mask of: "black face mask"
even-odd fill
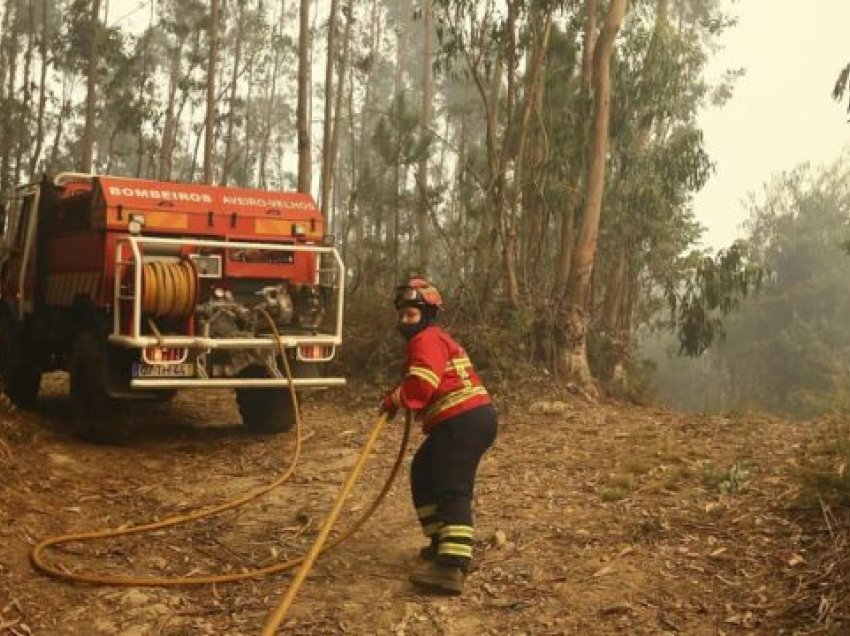
[[[409,340],[429,326],[433,324],[434,320],[434,316],[429,314],[431,313],[423,310],[420,320],[415,323],[405,323],[399,322],[397,326],[398,330],[405,339]]]

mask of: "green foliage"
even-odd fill
[[[704,481],[708,487],[720,493],[730,495],[739,494],[745,491],[749,486],[751,474],[751,467],[745,463],[736,461],[728,469],[720,470],[713,464],[708,464],[704,466]]]
[[[845,156],[833,165],[815,169],[807,165],[777,176],[758,197],[752,197],[747,248],[752,264],[772,273],[756,295],[741,300],[737,311],[727,316],[724,341],[707,353],[703,362],[690,368],[665,362],[657,356],[666,385],[676,388],[665,392],[674,405],[688,404],[701,408],[757,408],[808,418],[825,412],[850,413],[850,328],[846,318],[850,313],[850,294],[846,293],[850,262],[842,244],[847,234],[847,212],[850,208],[850,157]]]
[[[672,317],[671,322],[678,334],[681,353],[691,356],[699,356],[714,343],[715,339],[724,335],[723,318],[739,305],[749,293],[760,288],[765,275],[765,270],[752,262],[747,255],[747,244],[739,241],[726,250],[722,250],[714,257],[697,257],[692,273],[678,286],[668,285],[667,298]]]
[[[409,165],[417,163],[428,156],[432,137],[431,132],[419,129],[420,113],[409,107],[404,93],[399,93],[394,99],[388,115],[382,115],[378,121],[372,140],[378,155],[385,161],[388,166]]]

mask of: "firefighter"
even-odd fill
[[[414,455],[411,467],[411,489],[413,502],[423,533],[431,542],[418,553],[427,563],[409,577],[418,586],[437,593],[461,594],[472,557],[473,529],[472,501],[477,468],[482,455],[493,444],[497,429],[497,417],[489,396],[464,349],[434,321],[443,304],[438,288],[422,277],[413,277],[397,289],[394,301],[400,332],[407,341],[406,356],[401,383],[385,394],[381,407],[391,419],[401,407],[412,411],[421,423],[425,439]]]

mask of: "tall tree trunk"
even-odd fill
[[[246,61],[245,68],[247,75],[247,86],[244,110],[245,114],[244,131],[244,142],[240,151],[242,166],[242,176],[238,184],[244,186],[250,185],[256,187],[257,182],[254,171],[255,162],[254,143],[256,141],[257,125],[256,109],[254,107],[254,91],[255,85],[256,59],[259,52],[254,48]],[[257,14],[263,13],[263,0],[257,0]]]
[[[632,238],[618,231],[614,239],[620,244],[617,265],[612,272],[606,291],[606,301],[602,317],[601,328],[608,341],[610,351],[608,368],[610,375],[606,379],[613,388],[623,393],[628,392],[629,380],[627,369],[627,363],[631,348],[630,318],[634,300],[629,282],[630,276],[628,269],[628,246]],[[653,76],[657,70],[653,66],[665,54],[660,48],[664,42],[663,34],[668,27],[669,0],[656,0],[656,13],[654,30],[644,57],[642,73],[646,76]],[[648,152],[652,139],[653,128],[660,118],[659,106],[655,104],[641,104],[643,112],[638,113],[639,121],[633,144],[634,157],[642,158]]]
[[[193,148],[189,170],[188,181],[194,181],[198,163],[198,156],[200,152],[201,141],[205,128],[206,127],[198,125],[193,127],[195,134],[195,142]]]
[[[575,240],[575,216],[582,199],[580,189],[585,163],[584,150],[588,133],[589,110],[582,110],[576,118],[575,139],[580,150],[578,164],[573,168],[561,220],[558,252],[555,270],[554,296],[560,301],[564,299]],[[596,27],[598,7],[598,0],[586,0],[585,10],[586,15],[582,55],[581,76],[579,103],[586,104],[590,101],[593,77],[593,57],[596,44],[597,31]]]
[[[274,108],[277,100],[277,82],[280,72],[281,59],[282,55],[279,40],[283,32],[286,6],[286,2],[281,0],[281,12],[276,26],[272,33],[272,37],[275,44],[272,68],[272,75],[266,95],[266,99],[263,129],[264,133],[260,143],[258,177],[259,186],[264,189],[267,185],[267,162],[273,127]]]
[[[298,45],[299,49],[297,101],[296,118],[297,122],[298,180],[297,188],[299,192],[311,193],[311,145],[309,105],[311,81],[310,64],[312,44],[310,30],[310,0],[300,0]]]
[[[375,80],[372,72],[377,59],[382,29],[379,0],[372,0],[369,24],[369,52],[363,64],[365,88],[360,115],[360,127],[357,143],[357,174],[355,182],[370,173],[372,162],[370,152],[372,121],[372,105],[374,101]],[[360,250],[366,242],[370,209],[366,203],[358,199],[355,231],[355,244],[358,248],[356,252],[360,267],[361,279],[367,283],[372,283],[371,254],[364,250]],[[381,211],[375,217],[375,223],[380,233]]]
[[[609,123],[611,92],[610,63],[616,37],[625,16],[628,0],[611,0],[593,55],[593,111],[590,144],[587,162],[587,179],[586,194],[581,227],[573,256],[567,283],[564,322],[564,337],[559,354],[559,370],[568,379],[587,389],[592,389],[592,379],[587,359],[586,338],[590,322],[590,311],[591,278],[595,260],[600,217],[601,217],[609,136]]]
[[[14,14],[14,0],[6,0],[3,9],[2,27],[0,27],[0,201],[6,201],[11,185],[11,181],[8,174],[8,170],[11,153],[11,96],[7,89],[6,78],[10,68],[9,59],[11,54],[17,47],[11,43],[11,33],[10,24],[11,18]]]
[[[116,124],[113,129],[108,138],[107,150],[106,155],[105,174],[112,174],[112,163],[114,159],[115,146],[117,137],[120,132],[120,124]]]
[[[396,121],[395,132],[395,159],[393,169],[393,195],[394,199],[392,209],[392,276],[398,276],[400,264],[401,205],[403,183],[402,176],[402,158],[403,154],[401,129],[402,125],[402,107],[407,104],[402,98],[404,88],[404,66],[407,59],[408,39],[407,18],[409,14],[410,0],[400,0],[401,4],[399,21],[396,28],[396,62],[394,82],[394,99],[395,111],[393,115]]]
[[[16,184],[21,182],[21,177],[24,166],[24,154],[31,148],[32,133],[31,128],[32,110],[32,80],[31,75],[33,54],[36,36],[35,13],[34,0],[26,0],[27,6],[27,45],[24,57],[23,86],[21,108],[21,115],[18,127],[15,162],[15,175],[14,180]],[[30,173],[28,177],[33,177]]]
[[[138,93],[138,108],[140,113],[144,112],[145,98],[150,70],[150,61],[149,57],[150,47],[150,38],[154,22],[154,6],[152,2],[150,6],[150,14],[148,28],[143,35],[142,48],[142,60],[143,64],[141,82]],[[144,134],[144,117],[139,118],[136,134],[137,136],[137,154],[136,177],[141,177],[143,174],[146,151],[146,142]]]
[[[506,243],[509,247],[505,264],[511,273],[513,290],[512,307],[518,308],[518,296],[517,265],[519,196],[525,186],[525,148],[530,126],[531,115],[538,101],[538,96],[541,91],[543,71],[548,50],[552,21],[552,13],[550,9],[543,17],[535,9],[536,33],[536,45],[531,56],[520,116],[513,128],[510,150],[514,167],[512,187],[509,189],[508,224],[510,230]]]
[[[237,28],[232,72],[228,103],[229,107],[227,122],[227,130],[225,140],[225,150],[220,183],[227,186],[229,176],[229,172],[235,160],[232,158],[237,91],[242,50],[242,43],[244,31],[244,10],[245,0],[237,0],[238,7]]]
[[[353,264],[355,279],[361,275],[361,260],[359,256],[362,243],[362,233],[363,223],[362,218],[358,218],[356,201],[358,166],[357,155],[358,151],[356,117],[354,105],[354,76],[353,68],[348,77],[349,88],[348,93],[348,122],[349,178],[350,184],[348,201],[347,220],[341,237],[342,245],[342,257],[344,262],[351,263],[349,256],[349,246],[352,245],[352,251],[358,256]],[[353,241],[348,239],[353,227],[355,235]]]
[[[542,121],[543,99],[545,84],[542,76],[537,80],[532,110],[533,123],[529,129],[529,144],[526,155],[523,159],[523,165],[527,166],[529,175],[521,185],[521,210],[525,232],[523,238],[523,284],[527,291],[539,297],[545,297],[545,290],[542,285],[546,281],[540,269],[543,254],[548,245],[548,217],[543,188],[546,139]],[[533,57],[527,56],[526,76],[531,77]]]
[[[519,0],[508,0],[507,5],[506,35],[504,52],[507,86],[505,96],[505,118],[507,122],[496,161],[495,185],[492,189],[493,209],[497,210],[501,237],[502,277],[502,286],[507,307],[514,310],[519,308],[519,292],[516,268],[516,222],[515,213],[517,181],[513,178],[516,174],[516,157],[513,152],[517,142],[516,106],[517,98],[517,43],[516,36],[519,8]]]
[[[52,173],[57,163],[59,148],[64,130],[64,126],[67,118],[71,112],[72,102],[67,90],[67,73],[63,78],[63,101],[56,124],[49,160],[45,169],[46,173]]]
[[[178,122],[175,112],[177,97],[177,92],[180,82],[180,77],[182,53],[182,41],[178,40],[171,51],[169,66],[169,82],[168,95],[159,156],[159,180],[170,180],[172,171],[175,136],[175,132]]]
[[[602,307],[601,323],[607,337],[608,347],[608,375],[605,379],[609,382],[610,386],[619,392],[627,391],[628,379],[625,365],[629,345],[628,332],[623,332],[624,315],[631,310],[628,304],[629,252],[627,245],[623,242],[617,250],[615,263],[610,273]]]
[[[92,0],[89,27],[89,45],[86,75],[87,84],[86,93],[84,128],[82,137],[81,148],[82,155],[80,166],[81,173],[89,173],[93,171],[94,146],[96,131],[97,76],[98,58],[98,44],[100,32],[99,16],[100,10],[100,0]]]
[[[482,212],[476,244],[474,266],[474,279],[477,284],[477,296],[479,303],[483,309],[487,307],[491,299],[495,275],[494,266],[496,260],[495,249],[498,243],[498,231],[496,225],[500,218],[501,194],[497,189],[499,185],[498,174],[499,170],[495,149],[498,132],[497,109],[503,93],[504,65],[503,60],[500,55],[496,60],[489,84],[486,88],[482,86],[478,87],[482,101],[485,105],[485,141],[487,149],[489,183],[487,187],[487,204]]]
[[[346,24],[343,36],[343,46],[342,57],[338,65],[335,100],[331,137],[330,154],[330,177],[329,192],[335,192],[335,178],[341,128],[340,122],[343,105],[344,92],[343,88],[348,71],[351,42],[351,34],[354,18],[353,5],[349,4],[343,11],[346,17]],[[337,216],[335,212],[331,215],[330,233],[335,234],[337,230]]]
[[[421,0],[423,39],[422,92],[420,127],[422,134],[429,134],[431,129],[433,114],[433,37],[434,33],[432,4],[433,0]],[[428,156],[424,156],[419,162],[417,169],[417,186],[418,196],[417,217],[418,265],[422,272],[428,272],[430,264],[431,244],[428,219],[429,215],[430,203],[429,199]]]
[[[5,70],[8,74],[2,111],[2,138],[0,152],[0,192],[5,198],[15,185],[13,176],[11,172],[14,141],[14,133],[12,125],[12,114],[16,105],[17,63],[18,41],[19,36],[18,23],[18,16],[19,0],[7,0],[4,18],[4,27],[3,34]],[[7,79],[4,73],[0,78],[0,83]]]
[[[34,144],[30,159],[29,170],[30,175],[35,175],[38,168],[44,142],[44,120],[47,98],[47,73],[50,63],[47,44],[48,36],[48,22],[49,0],[42,0],[41,8],[42,14],[42,21],[40,29],[39,48],[39,53],[41,64],[39,84],[39,97],[36,124],[36,130]]]
[[[327,223],[330,210],[330,199],[333,165],[333,159],[331,151],[332,139],[334,95],[333,75],[336,53],[336,40],[338,5],[338,0],[331,0],[328,22],[326,66],[325,70],[324,113],[322,149],[322,166],[320,178],[321,197],[320,202],[322,213]],[[341,92],[341,85],[336,88]]]
[[[218,11],[218,0],[210,0],[209,52],[207,71],[207,93],[204,144],[204,158],[203,177],[204,183],[213,184],[215,135],[216,105],[216,73],[218,49],[218,24],[219,20]]]

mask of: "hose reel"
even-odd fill
[[[152,261],[144,264],[142,274],[142,311],[150,317],[159,318],[184,319],[192,314],[197,303],[198,293],[198,275],[194,264],[189,260],[181,260],[176,262],[160,261]]]

